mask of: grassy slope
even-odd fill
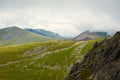
[[[44,46],[45,49],[46,47],[46,51],[50,51],[59,49],[67,47],[75,43],[71,41],[51,41],[49,42],[39,42],[26,44],[18,45],[3,46],[0,47],[0,64],[6,63],[10,61],[13,61],[18,60],[24,57],[23,56],[23,55],[25,51],[34,49],[36,47],[40,46]],[[62,46],[64,47],[61,47]]]
[[[77,49],[82,43],[79,44],[70,48],[66,50],[64,50],[54,53],[48,54],[50,55],[45,56],[42,58],[40,58],[36,60],[33,59],[35,58],[27,58],[23,59],[23,61],[19,63],[3,67],[0,67],[0,80],[63,80],[66,76],[67,75],[71,65],[75,63],[77,59],[78,58],[74,57],[79,55],[81,57],[78,52],[74,52],[76,51],[76,47]],[[82,52],[84,54],[88,49],[92,48],[92,46],[95,41],[90,41],[89,43],[85,45],[86,46],[82,49],[83,50],[79,52]],[[63,48],[66,45],[62,45]],[[54,48],[53,49],[54,51]],[[82,56],[83,58],[83,55]]]
[[[43,41],[54,40],[51,38],[40,35],[30,32],[27,31],[19,28],[11,28],[13,29],[9,28],[12,30],[5,31],[8,29],[0,29],[0,45],[5,45],[18,44],[22,44],[24,43],[35,42]],[[5,39],[6,38],[8,39]]]
[[[32,79],[37,80],[61,80],[67,75],[65,75],[67,72],[67,66],[68,68],[71,64],[72,63],[74,62],[74,59],[71,59],[70,55],[71,55],[75,48],[79,46],[81,44],[77,45],[69,49],[57,52],[56,53],[52,53],[42,58],[35,60],[32,58],[27,58],[25,59],[21,62],[17,64],[9,65],[11,66],[1,67],[0,70],[0,78],[4,79],[3,78],[10,80],[16,80],[14,79],[21,80],[34,80]],[[45,67],[47,66],[50,68]]]
[[[84,54],[88,52],[88,50],[89,50],[94,46],[92,45],[96,42],[99,42],[103,40],[103,38],[99,38],[101,39],[97,39],[88,41],[88,42],[83,48],[81,52],[81,54],[86,55]]]

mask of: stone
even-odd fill
[[[69,74],[65,79],[66,80],[120,80],[120,32],[117,32],[112,38],[103,40],[103,41],[99,43],[95,43],[93,49],[92,49],[89,51],[88,52],[85,56],[82,62],[81,63],[77,63],[74,65],[73,66]]]

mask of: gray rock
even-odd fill
[[[65,80],[120,80],[120,32],[117,32],[112,38],[103,40],[103,41],[99,43],[95,43],[94,48],[87,53],[84,58],[82,62],[80,63],[75,64],[72,68],[69,74],[66,78]]]

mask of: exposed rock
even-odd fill
[[[86,54],[82,62],[80,63],[76,63],[72,68],[68,76],[65,80],[120,80],[120,32],[117,32],[112,38],[103,40],[103,41],[99,43],[95,43],[94,47]]]
[[[47,46],[46,45],[44,46],[39,46],[34,48],[34,49],[26,51],[25,53],[24,51],[24,56],[31,56],[41,54],[47,51]]]

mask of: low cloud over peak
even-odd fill
[[[120,9],[120,0],[78,0],[11,0],[13,1],[7,0],[1,0],[0,3],[0,28],[5,27],[7,27],[13,25],[19,26],[22,28],[40,28],[56,32],[63,36],[67,36],[72,37],[70,36],[75,36],[80,33],[87,30],[96,31],[110,31],[108,32],[120,30],[120,15],[119,17],[120,12],[119,7]]]

